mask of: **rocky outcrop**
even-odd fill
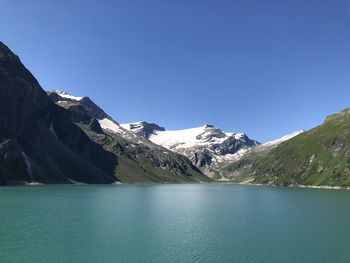
[[[140,136],[148,139],[152,133],[153,134],[156,131],[165,131],[165,128],[161,127],[158,125],[154,123],[143,122],[139,122],[137,123],[130,123],[129,126],[130,131]]]

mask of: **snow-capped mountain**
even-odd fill
[[[198,168],[193,165],[189,159],[184,156],[153,143],[142,135],[139,135],[124,128],[116,121],[106,113],[88,97],[79,97],[71,95],[63,91],[52,91],[47,93],[50,99],[56,104],[69,112],[71,120],[86,132],[95,142],[114,154],[118,157],[119,169],[119,179],[125,182],[132,182],[136,181],[153,182],[163,181],[165,182],[202,181],[211,181]]]
[[[252,147],[259,145],[257,141],[250,139],[245,133],[228,133],[211,125],[205,125],[200,127],[180,130],[167,130],[153,123],[141,122],[137,122],[135,123],[121,124],[122,127],[137,134],[145,137],[154,143],[162,146],[172,151],[185,155],[197,166],[202,168],[214,166],[222,162],[225,162],[239,158],[244,152]]]
[[[126,139],[130,140],[134,142],[138,142],[144,138],[138,136],[124,128],[116,121],[112,117],[107,114],[97,105],[88,97],[73,96],[64,91],[60,90],[56,90],[48,92],[50,97],[54,102],[63,107],[67,107],[73,104],[79,104],[83,106],[99,123],[99,124],[104,131],[110,132],[118,135]]]
[[[235,133],[225,132],[220,129],[209,124],[194,128],[178,130],[168,130],[154,123],[143,122],[139,122],[120,124],[107,114],[88,97],[84,97],[74,96],[63,91],[57,90],[49,93],[50,98],[56,103],[61,106],[67,108],[73,105],[82,105],[97,121],[100,127],[105,132],[114,134],[131,142],[135,145],[146,145],[152,148],[161,147],[157,150],[161,151],[166,149],[172,152],[186,156],[192,163],[203,171],[207,176],[217,176],[221,167],[233,162],[235,162],[253,152],[266,151],[278,146],[281,143],[299,134],[304,131],[298,131],[275,140],[262,144],[250,138],[244,133]]]
[[[107,114],[97,105],[87,97],[74,96],[65,92],[60,90],[56,90],[48,93],[51,99],[59,105],[65,108],[81,105],[96,119],[100,127],[103,131],[115,134],[137,145],[146,145],[152,148],[156,146],[169,150],[174,153],[183,155],[190,159],[190,161],[208,175],[210,175],[217,165],[239,159],[246,151],[260,144],[256,141],[251,139],[243,133],[227,133],[211,125],[205,125],[201,127],[181,130],[169,131],[157,124],[144,122],[139,122],[124,124],[120,124]]]

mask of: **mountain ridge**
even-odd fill
[[[57,183],[114,183],[119,181],[129,183],[173,183],[210,181],[205,176],[184,157],[147,145],[138,146],[133,142],[104,131],[96,118],[110,118],[107,114],[88,98],[73,97],[61,92],[61,96],[66,97],[63,104],[58,103],[59,95],[55,93],[47,94],[41,87],[36,79],[25,67],[20,60],[7,46],[0,42],[0,184]]]
[[[152,143],[152,142],[121,127],[120,124],[107,114],[96,104],[89,97],[80,97],[71,95],[63,91],[47,91],[48,95],[57,105],[66,109],[74,114],[74,116],[78,116],[78,118],[74,120],[77,124],[82,123],[86,125],[84,118],[82,118],[81,114],[76,114],[75,111],[81,108],[89,114],[89,118],[95,120],[95,125],[102,130],[102,133],[111,138],[110,141],[115,141],[121,145],[117,147],[124,149],[122,154],[119,150],[116,154],[123,159],[127,155],[130,160],[142,159],[142,165],[153,166],[157,169],[161,169],[164,173],[168,171],[177,174],[185,176],[187,181],[192,179],[195,181],[207,181],[208,179],[184,157]],[[105,149],[112,151],[111,146],[103,143],[104,139],[98,138],[102,136],[91,135],[91,139],[99,143],[104,145]],[[179,182],[182,177],[173,179]],[[129,179],[123,178],[124,181]],[[84,129],[84,125],[80,126]],[[193,175],[193,177],[187,177]]]
[[[219,181],[242,182],[282,185],[350,186],[350,108],[328,116],[322,124],[308,131],[299,131],[262,144],[243,133],[226,132],[210,124],[194,128],[175,130],[168,130],[154,123],[142,122],[121,124],[110,116],[88,97],[73,96],[62,90],[45,92],[31,73],[27,70],[18,57],[7,46],[0,42],[0,184],[31,183],[113,183],[119,181],[129,183],[211,182],[215,179]]]
[[[245,133],[239,133],[225,132],[211,124],[206,124],[202,126],[193,128],[174,130],[169,131],[157,124],[144,121],[134,122],[121,124],[117,121],[108,115],[88,97],[71,95],[64,91],[48,91],[49,96],[53,96],[55,103],[62,106],[67,102],[75,101],[76,103],[84,105],[85,100],[91,101],[99,110],[88,109],[89,113],[98,112],[103,112],[101,116],[94,115],[100,125],[101,129],[111,134],[114,134],[138,144],[153,145],[157,145],[171,151],[185,156],[189,158],[193,165],[197,166],[204,174],[215,179],[226,180],[225,167],[240,160],[253,152],[265,151],[270,150],[276,147],[281,143],[298,135],[304,131],[297,131],[274,140],[261,144],[255,140],[251,140]],[[63,95],[59,101],[56,96],[60,94]]]
[[[245,181],[252,183],[267,184],[283,186],[303,185],[310,186],[341,186],[345,187],[350,186],[350,110],[347,108],[342,111],[328,116],[322,124],[295,137],[282,143],[268,152],[255,153],[227,166],[223,169],[223,173],[231,177],[232,181],[238,182]]]

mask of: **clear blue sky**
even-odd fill
[[[245,131],[250,137],[263,142],[300,129],[308,129],[321,123],[326,116],[350,105],[350,1],[332,0],[293,0],[287,1],[235,0],[124,0],[120,1],[56,0],[1,0],[0,28],[1,40],[17,53],[46,90],[63,89],[73,94],[89,96],[120,122],[145,120],[157,123],[169,129],[176,129],[199,126],[209,122],[227,131]]]

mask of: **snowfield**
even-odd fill
[[[73,100],[78,101],[82,100],[84,97],[81,97],[73,96],[64,91],[60,90],[56,90],[53,92],[55,92],[62,97],[65,98]]]
[[[170,150],[187,156],[195,165],[204,166],[211,166],[226,162],[237,160],[241,158],[250,148],[259,144],[259,143],[250,139],[243,133],[228,133],[211,125],[204,125],[200,127],[177,130],[151,129],[152,124],[144,122],[121,124],[122,127],[135,133],[139,133],[146,130],[151,131],[147,133],[147,139],[154,143]]]
[[[302,130],[299,130],[299,131],[294,132],[290,134],[284,136],[280,138],[270,141],[267,142],[262,145],[263,146],[270,146],[277,145],[294,137],[306,131]]]
[[[238,140],[244,137],[244,133],[226,133],[210,125],[204,125],[204,126],[193,128],[178,130],[170,130],[162,131],[154,130],[148,139],[154,143],[162,146],[170,150],[183,149],[193,148],[193,147],[210,145],[215,144],[220,144],[229,138],[233,137]],[[136,132],[140,131],[143,127],[141,122],[121,124],[122,127],[131,131]]]
[[[220,144],[224,142],[228,137],[233,136],[237,139],[241,138],[243,135],[242,133],[236,134],[229,134],[223,133],[220,137],[211,136],[210,131],[211,129],[206,126],[181,130],[159,131],[155,131],[155,133],[148,138],[155,143],[161,145],[166,148],[170,149],[183,148],[191,148],[197,146],[203,146],[211,144]]]

